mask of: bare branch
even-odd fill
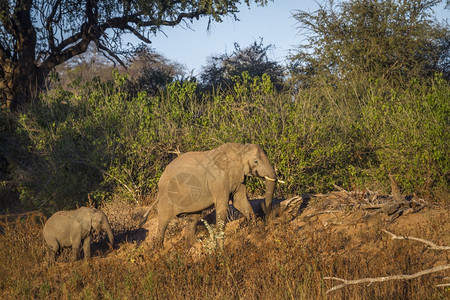
[[[348,194],[350,193],[341,187],[335,184],[332,185],[338,190],[342,192],[344,192]]]
[[[281,204],[285,206],[289,206],[291,204],[295,204],[301,201],[303,201],[303,198],[300,196],[295,196],[291,198],[282,202]]]
[[[95,166],[102,174],[104,174],[114,179],[124,186],[129,192],[132,196],[136,203],[139,203],[135,196],[135,192],[129,187],[123,181],[106,171],[102,170],[102,169]]]
[[[174,20],[162,20],[142,22],[143,27],[144,26],[160,26],[158,25],[167,26],[173,26],[177,25],[181,23],[183,19],[191,19],[195,18],[197,19],[202,15],[206,14],[207,10],[202,9],[204,10],[198,10],[193,12],[187,13],[180,13],[176,19]]]
[[[100,32],[105,32],[106,30],[111,28],[124,29],[128,26],[129,23],[137,24],[141,27],[162,26],[175,26],[181,23],[185,19],[189,19],[198,18],[202,15],[208,14],[206,10],[197,10],[197,11],[186,13],[181,13],[173,20],[155,20],[145,21],[140,18],[142,16],[139,14],[127,15],[125,16],[112,18],[107,20],[101,25],[97,26],[97,30]]]
[[[446,264],[448,265],[443,265],[428,269],[409,275],[397,275],[382,277],[370,278],[366,278],[354,280],[346,280],[341,278],[333,277],[324,277],[324,279],[341,281],[343,283],[336,286],[326,291],[327,294],[331,292],[342,288],[348,285],[353,285],[363,283],[368,283],[370,284],[376,282],[381,282],[393,280],[408,280],[416,278],[425,275],[448,269],[450,268],[450,264]]]
[[[77,161],[77,162],[85,164],[87,166],[92,167],[96,169],[104,175],[106,175],[114,179],[124,187],[132,196],[136,203],[140,203],[139,202],[136,198],[136,192],[132,189],[119,178],[104,170],[102,168],[98,166],[94,163],[88,162],[90,161],[83,159],[81,159]]]
[[[391,187],[393,197],[394,195],[395,200],[399,202],[403,202],[404,201],[404,197],[402,195],[400,191],[400,189],[393,175],[389,174],[388,176],[389,176]]]
[[[55,49],[54,38],[54,34],[52,25],[55,23],[55,16],[60,6],[61,2],[61,0],[57,0],[53,6],[52,5],[52,10],[48,17],[46,19],[45,28],[47,29],[48,33],[48,40],[50,49],[53,50]]]
[[[326,210],[324,211],[320,211],[313,213],[307,215],[307,217],[311,217],[322,214],[333,213],[343,213],[343,211],[335,210]]]
[[[179,150],[178,146],[175,150],[167,151],[167,153],[176,154],[178,156],[179,156],[183,153]]]
[[[378,204],[376,205],[369,205],[361,206],[362,209],[367,210],[376,209],[380,209],[386,206],[386,204]]]
[[[131,32],[138,38],[144,42],[150,44],[152,43],[151,40],[150,40],[146,37],[142,35],[142,34],[132,27],[128,25],[124,27],[129,30]]]
[[[139,222],[138,228],[140,228],[144,225],[148,218],[149,214],[153,208],[154,206],[158,201],[156,199],[150,206],[150,207],[145,213],[141,219],[140,224]]]
[[[426,244],[430,246],[430,249],[437,250],[450,250],[450,247],[446,246],[441,246],[437,245],[432,242],[428,241],[424,239],[413,237],[403,236],[399,236],[392,233],[388,231],[383,229],[383,231],[391,235],[392,239],[407,240],[413,240],[421,242]]]
[[[108,48],[100,43],[101,42],[96,39],[94,41],[96,45],[99,50],[104,51],[114,59],[110,59],[113,61],[115,60],[115,61],[119,62],[122,66],[126,68],[126,66],[124,62],[113,52]]]
[[[450,283],[444,283],[446,284],[441,284],[435,286],[437,287],[445,287],[450,286]]]
[[[68,37],[62,41],[55,47],[54,51],[55,53],[58,52],[62,51],[67,47],[72,44],[76,43],[78,41],[82,38],[83,34],[84,33],[80,32]]]

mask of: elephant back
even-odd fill
[[[190,208],[195,207],[204,201],[201,199],[206,199],[210,200],[212,196],[210,189],[210,182],[218,179],[218,177],[221,171],[217,166],[212,158],[206,154],[209,152],[189,152],[179,156],[167,166],[160,179],[158,185],[160,192],[168,197],[173,204],[181,208]]]

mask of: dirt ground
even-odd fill
[[[256,221],[248,221],[230,204],[227,224],[223,233],[215,232],[215,213],[213,209],[204,212],[203,220],[197,223],[197,243],[188,248],[183,239],[187,221],[183,217],[175,218],[167,228],[164,250],[155,250],[154,243],[158,223],[156,210],[149,198],[149,206],[136,206],[119,200],[110,202],[101,207],[108,217],[115,235],[115,244],[112,248],[102,236],[93,238],[92,256],[89,262],[69,262],[70,249],[65,249],[55,265],[48,267],[42,245],[42,225],[46,218],[42,214],[2,224],[6,226],[2,241],[5,245],[0,252],[6,264],[0,270],[10,281],[2,287],[7,300],[25,292],[35,295],[51,294],[53,298],[63,298],[68,295],[84,293],[86,289],[96,291],[100,300],[112,290],[116,298],[128,298],[137,293],[155,298],[167,298],[170,294],[175,299],[198,298],[198,292],[207,290],[218,299],[244,298],[249,299],[297,298],[302,299],[331,299],[450,299],[450,206],[441,203],[437,205],[419,198],[377,194],[367,191],[349,191],[339,190],[326,194],[293,196],[274,200],[273,211],[265,217],[261,210],[262,197],[251,197],[250,201],[257,217]],[[226,276],[226,285],[215,285],[206,279]],[[152,273],[152,288],[147,287],[141,279]],[[224,251],[217,250],[217,239],[224,236]],[[14,285],[18,280],[27,281],[29,289]],[[143,215],[152,207],[148,219],[143,223]],[[28,257],[19,264],[13,262],[19,257]],[[177,292],[182,281],[183,293]],[[385,282],[369,283],[380,278]],[[59,289],[62,281],[67,290]],[[368,280],[360,285],[359,280]]]
[[[367,193],[355,193],[340,191],[324,195],[305,195],[275,200],[273,213],[266,219],[260,218],[254,223],[247,222],[230,204],[228,220],[225,230],[225,247],[234,248],[242,247],[242,240],[260,248],[269,243],[276,243],[279,237],[289,232],[309,243],[313,234],[319,234],[318,238],[339,237],[338,243],[331,253],[323,253],[328,261],[335,256],[350,255],[355,252],[360,255],[375,256],[384,251],[387,243],[413,243],[420,248],[419,256],[428,250],[431,260],[435,259],[434,266],[449,264],[450,258],[450,251],[430,251],[428,245],[416,240],[400,241],[392,239],[392,234],[404,237],[416,237],[444,246],[450,246],[450,207],[430,204],[420,199],[406,199],[400,203],[392,196],[380,196]],[[126,235],[127,240],[141,247],[152,249],[157,228],[157,216],[154,208],[147,221],[141,228]],[[183,243],[186,221],[181,217],[174,219],[169,225],[166,233],[164,253]],[[197,225],[197,236],[199,241],[188,251],[193,257],[201,256],[204,251],[204,241],[211,235],[201,220]],[[263,198],[250,200],[257,216],[263,215],[260,206]],[[215,215],[213,210],[202,217],[213,226]],[[129,246],[119,248],[115,255],[126,255]],[[137,215],[142,215],[150,206],[137,207]]]

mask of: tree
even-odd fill
[[[103,56],[95,47],[92,43],[85,52],[57,66],[51,73],[49,83],[47,86],[49,89],[53,89],[58,86],[60,86],[65,90],[72,92],[79,89],[80,85],[85,84],[94,80],[97,78],[101,78],[105,82],[113,79],[113,69],[119,69],[120,73],[124,68],[117,68],[112,61]]]
[[[450,73],[450,32],[447,27],[438,23],[433,16],[433,7],[441,1],[431,0],[364,0],[346,1],[335,5],[333,1],[329,0],[315,12],[299,11],[293,15],[299,23],[299,27],[309,34],[306,44],[299,47],[298,51],[291,57],[291,68],[301,83],[308,85],[319,75],[340,80],[360,75],[366,78],[386,79],[394,84],[398,83],[407,82],[413,78],[427,77],[437,71],[442,72],[448,77]]]
[[[235,43],[234,45],[235,49],[232,54],[225,54],[218,56],[211,56],[209,59],[208,65],[204,68],[200,77],[205,89],[210,89],[222,86],[231,86],[234,76],[240,76],[245,71],[249,72],[250,77],[261,76],[265,73],[271,77],[272,82],[276,83],[276,87],[280,87],[283,80],[283,67],[278,64],[278,62],[270,60],[268,56],[268,51],[273,48],[273,45],[264,46],[261,38],[259,43],[255,42],[251,45],[242,49],[239,44]]]
[[[170,83],[176,80],[183,80],[184,73],[184,67],[180,64],[169,60],[162,55],[147,47],[139,47],[136,52],[128,68],[129,80],[129,85],[131,90],[139,91],[146,90],[149,94],[153,95]]]
[[[133,0],[112,1],[105,0],[0,0],[0,101],[9,108],[14,109],[26,104],[37,97],[40,90],[44,87],[47,76],[56,66],[86,51],[90,43],[94,43],[99,50],[114,61],[121,63],[121,54],[124,49],[121,38],[124,33],[131,33],[146,43],[150,43],[150,36],[155,34],[165,26],[172,26],[205,16],[212,21],[220,22],[223,16],[229,15],[237,17],[239,0],[153,0],[149,1]],[[254,0],[258,5],[265,5],[269,0]],[[245,0],[246,5],[250,5],[250,0]]]

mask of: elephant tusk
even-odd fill
[[[283,184],[286,182],[281,180],[271,178],[267,176],[264,177],[264,178],[270,181],[276,182],[274,181],[276,181]]]

